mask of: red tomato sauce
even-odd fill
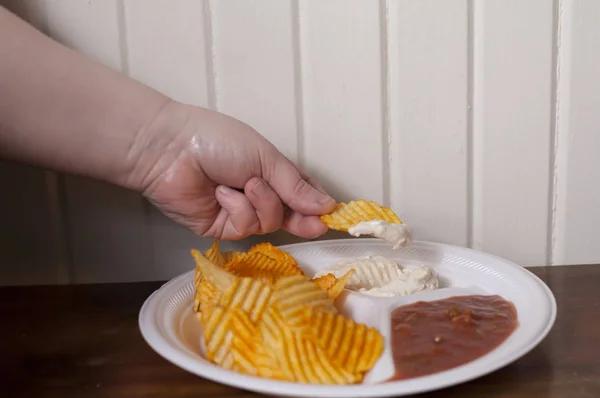
[[[518,325],[516,309],[512,303],[496,295],[476,295],[472,296],[459,296],[431,302],[419,302],[394,309],[391,316],[392,336],[391,341],[396,373],[392,380],[400,380],[427,375],[450,369],[474,360],[492,351],[509,337]]]

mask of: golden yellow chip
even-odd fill
[[[296,260],[293,256],[268,242],[264,242],[256,245],[249,249],[248,253],[254,253],[258,252],[266,255],[274,260],[280,264],[286,264],[285,269],[289,270],[286,274],[290,275],[297,274],[304,274],[297,264]]]
[[[310,280],[317,285],[320,289],[327,291],[330,298],[334,299],[338,297],[343,291],[348,280],[354,273],[354,269],[350,269],[344,276],[340,278],[336,278],[334,274],[327,274],[317,278]]]
[[[205,323],[208,319],[211,313],[213,308],[217,305],[222,295],[222,293],[215,288],[213,284],[204,279],[202,279],[200,283],[196,289],[195,300],[195,306],[194,310],[201,313],[201,320]]]
[[[224,291],[233,283],[236,277],[219,266],[210,261],[201,253],[197,250],[193,249],[191,253],[196,262],[196,265],[202,275],[208,282],[212,283],[217,290]]]
[[[221,296],[222,292],[226,291],[234,282],[237,278],[233,275],[225,271],[220,267],[210,261],[197,250],[191,250],[191,253],[196,262],[196,268],[200,276],[196,285],[196,289],[194,303],[194,310],[202,313],[200,320],[206,321],[210,315],[211,310],[217,303]]]
[[[260,281],[249,278],[236,278],[236,281],[231,285],[229,289],[222,294],[218,304],[223,307],[228,308],[240,308],[246,312],[252,322],[257,322],[261,317],[268,305],[270,301],[273,290],[266,284]]]
[[[242,252],[236,251],[227,251],[222,253],[223,257],[225,261],[225,264],[229,262],[237,255],[241,253]]]
[[[255,337],[257,330],[256,326],[250,319],[247,313],[240,308],[233,308],[229,310],[231,311],[230,325],[233,335],[231,350],[234,363],[240,372],[252,375],[257,375],[256,354],[256,344],[257,340]]]
[[[233,282],[221,296],[217,305],[212,308],[206,319],[203,318],[203,331],[206,343],[206,350],[207,358],[229,369],[239,370],[234,360],[231,348],[234,336],[230,322],[232,311],[236,308],[246,313],[250,321],[254,323],[260,319],[270,300],[272,292],[268,285],[250,278],[235,278]]]
[[[232,272],[232,273],[252,277],[254,273],[259,273],[259,272],[272,274],[276,277],[303,274],[299,267],[294,263],[279,261],[275,258],[264,253],[255,251],[256,252],[241,253],[237,255],[225,266],[225,270]]]
[[[307,317],[307,309],[318,308],[335,312],[334,301],[329,296],[327,292],[321,289],[302,275],[295,275],[279,278],[275,285],[274,298],[274,305],[285,322],[292,327],[304,328],[309,320]]]
[[[205,251],[204,256],[210,261],[214,264],[220,266],[224,266],[226,262],[226,260],[223,254],[220,250],[219,244],[217,240],[214,240],[212,247]]]
[[[305,339],[302,332],[294,331],[272,306],[265,313],[261,325],[261,334],[264,346],[272,347],[269,351],[284,380],[294,382],[320,384],[348,384],[356,382],[359,377],[332,363],[328,358],[325,351],[313,340]]]
[[[382,353],[384,344],[383,337],[376,329],[367,327],[341,315],[317,309],[312,312],[312,318],[309,330],[312,334],[311,338],[315,340],[322,349],[326,350],[328,356],[333,363],[354,374],[362,374],[372,368]]]
[[[204,257],[198,250],[192,249],[191,253],[196,263],[194,279],[194,284],[195,290],[193,311],[200,312],[204,309],[203,313],[199,318],[205,320],[208,315],[210,308],[214,306],[218,300],[220,294],[211,283],[207,281],[202,272],[202,267],[203,257],[206,261],[210,261],[209,259]],[[212,258],[217,258],[220,253],[217,241],[214,241],[213,246],[205,252]]]
[[[235,366],[240,372],[255,376],[273,378],[271,379],[286,380],[278,367],[274,357],[270,354],[270,350],[266,349],[258,327],[250,318],[247,313],[239,308],[233,308],[231,312],[230,325],[234,336],[232,342],[231,350]]]
[[[203,331],[205,339],[206,355],[208,359],[222,366],[227,369],[234,369],[234,364],[233,357],[231,353],[231,347],[233,336],[230,325],[231,312],[227,311],[225,307],[216,306],[213,310],[208,320],[203,326]]]
[[[403,222],[400,219],[391,209],[384,207],[373,201],[360,200],[347,203],[339,203],[332,213],[320,217],[321,221],[331,229],[343,231],[348,231],[349,228],[361,222],[366,222],[376,220],[382,220],[391,223],[401,224]]]

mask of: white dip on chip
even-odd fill
[[[345,275],[349,270],[354,269],[354,273],[349,279],[346,285],[347,289],[371,295],[384,297],[403,296],[423,291],[433,290],[439,288],[439,282],[433,270],[427,266],[409,267],[403,268],[393,260],[380,256],[365,256],[363,257],[344,259],[319,271],[314,277],[332,274],[339,278]]]
[[[349,228],[348,233],[353,236],[357,237],[363,235],[371,235],[377,238],[380,238],[394,244],[393,249],[397,249],[400,247],[405,247],[410,245],[412,240],[412,230],[405,224],[398,224],[392,223],[382,220],[372,220],[374,221],[361,222]]]

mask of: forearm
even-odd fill
[[[0,157],[35,164],[46,168],[103,180],[135,190],[141,190],[139,178],[131,176],[145,173],[133,170],[142,162],[151,162],[143,152],[141,143],[148,137],[142,137],[170,100],[148,87],[102,65],[94,62],[52,40],[0,7]],[[161,147],[154,142],[155,149]]]

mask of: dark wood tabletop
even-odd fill
[[[213,383],[179,369],[156,354],[143,340],[137,325],[138,312],[144,300],[163,282],[35,287],[0,287],[0,396],[15,397],[131,397],[181,398],[186,397],[250,397],[256,394]],[[425,398],[470,397],[500,398],[543,397],[600,398],[600,265],[579,266],[529,268],[547,283],[556,296],[558,307],[557,322],[547,338],[533,351],[518,361],[496,372],[465,384],[418,396]]]

